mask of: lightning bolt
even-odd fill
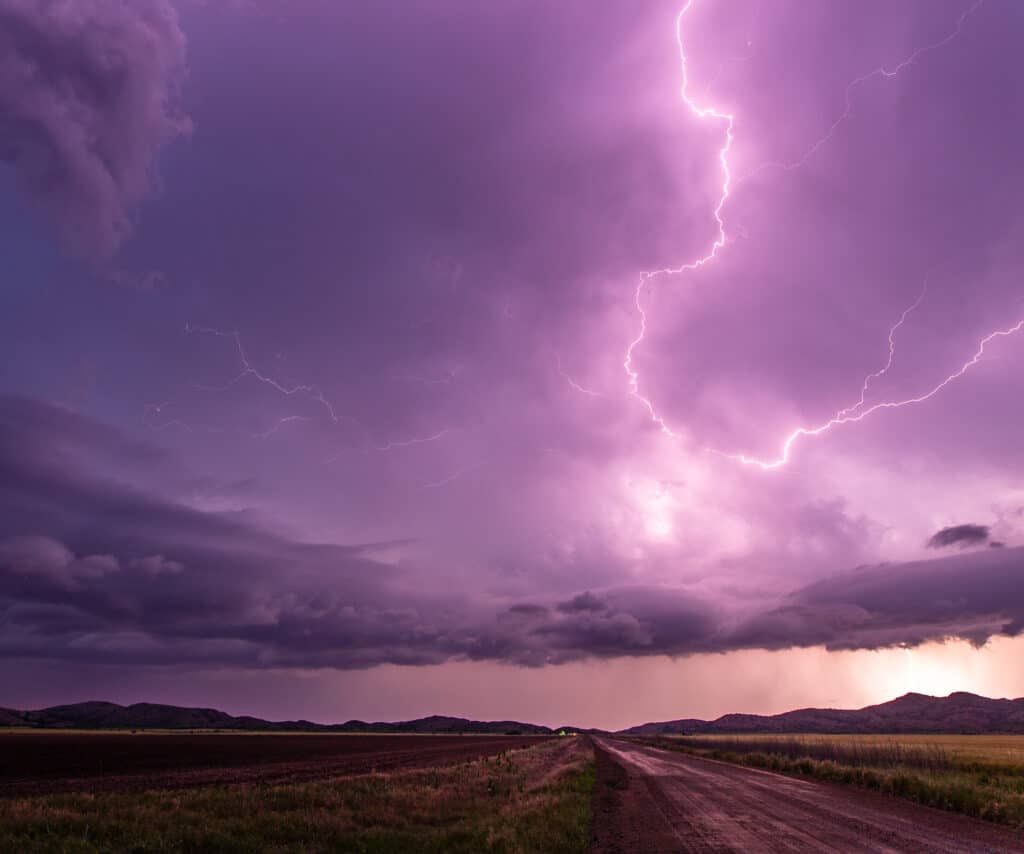
[[[288,385],[259,370],[249,359],[240,334],[236,329],[229,331],[187,323],[185,328],[186,334],[202,334],[227,339],[233,342],[241,367],[240,371],[224,385],[216,387],[200,387],[219,392],[228,390],[246,378],[250,378],[269,387],[280,395],[289,398],[301,396],[319,405],[332,423],[337,424],[343,421],[351,421],[369,437],[369,432],[359,420],[351,415],[339,413],[333,402],[316,386],[304,383]],[[366,443],[381,453],[439,440],[451,432],[451,428],[445,428],[432,435],[402,440],[394,440],[382,445],[373,444],[371,439],[367,438]],[[255,433],[240,433],[255,439],[265,440],[276,434],[287,424],[314,420],[308,416],[293,414],[279,418],[268,430]],[[173,426],[179,426],[192,434],[200,429],[204,432],[231,432],[214,428],[194,428],[178,418],[155,426],[155,430],[163,430]],[[171,403],[167,401],[159,404],[148,404],[145,408],[144,421],[159,414]],[[334,463],[343,456],[343,450],[324,462]]]
[[[175,427],[191,434],[202,432],[218,434],[226,431],[212,427],[195,427],[179,418],[173,418],[154,424],[155,419],[162,417],[164,409],[173,405],[173,401],[166,401],[159,403],[144,404],[142,423],[155,432],[163,432]]]
[[[675,28],[682,78],[680,94],[683,102],[696,118],[703,120],[709,119],[725,124],[725,141],[718,154],[722,175],[721,191],[713,211],[717,234],[714,241],[703,256],[676,267],[668,267],[653,271],[641,272],[634,294],[634,303],[640,318],[640,328],[638,334],[629,344],[625,352],[623,366],[628,378],[629,393],[640,401],[647,409],[651,419],[663,433],[673,438],[678,438],[662,417],[658,415],[651,400],[639,392],[639,373],[633,369],[633,355],[635,350],[644,340],[647,330],[647,316],[643,306],[643,293],[648,284],[658,277],[676,275],[696,271],[715,258],[726,242],[725,224],[721,213],[729,198],[732,179],[728,159],[734,137],[734,116],[712,107],[700,107],[689,95],[688,63],[682,36],[682,21],[695,0],[689,0],[676,17]]]
[[[454,368],[444,370],[439,377],[430,377],[415,375],[406,376],[405,380],[411,383],[415,383],[430,386],[440,385],[451,386],[457,379],[462,370],[462,365],[458,365]]]
[[[634,304],[640,320],[638,333],[629,343],[624,354],[623,367],[627,376],[629,393],[644,405],[651,420],[663,434],[674,439],[681,438],[658,413],[651,399],[641,393],[639,372],[633,366],[634,351],[645,341],[648,324],[643,298],[648,285],[658,278],[694,272],[713,260],[726,245],[726,230],[723,211],[733,189],[734,180],[728,163],[734,139],[735,116],[714,106],[700,106],[689,94],[688,62],[683,37],[683,20],[694,4],[694,0],[688,0],[675,19],[675,32],[682,78],[680,94],[683,104],[697,119],[717,121],[725,126],[724,141],[717,154],[723,182],[712,212],[716,228],[716,237],[702,256],[678,266],[640,273],[634,293]],[[865,409],[866,399],[871,382],[885,374],[891,366],[895,355],[894,336],[909,315],[920,303],[924,296],[925,291],[889,331],[889,358],[884,368],[864,378],[859,401],[837,413],[826,423],[814,428],[799,428],[787,437],[778,458],[768,461],[711,450],[728,458],[767,470],[780,468],[789,460],[791,449],[801,437],[819,435],[834,426],[861,420],[879,410],[923,402],[969,370],[982,357],[986,344],[997,337],[1015,334],[1024,322],[1008,329],[994,332],[982,339],[975,356],[926,394],[916,398],[875,404]],[[774,167],[791,170],[803,165],[832,138],[836,131],[852,115],[854,91],[874,77],[893,78],[914,64],[923,56],[946,45],[960,34],[967,20],[985,1],[975,0],[959,17],[952,31],[939,40],[916,49],[908,56],[891,67],[878,67],[850,81],[845,90],[845,108],[824,134],[798,160],[791,163],[771,163],[763,165],[741,181],[764,169]]]
[[[967,19],[977,11],[986,0],[978,0],[962,12],[953,30],[937,41],[916,49],[907,57],[890,68],[881,66],[859,76],[848,83],[845,89],[845,108],[820,138],[796,160],[788,163],[776,161],[763,164],[741,178],[741,183],[769,169],[794,170],[803,166],[824,146],[833,138],[838,128],[851,117],[853,110],[853,96],[855,91],[865,83],[875,78],[894,78],[926,54],[939,49],[948,44],[960,34]]]
[[[313,420],[306,416],[294,415],[281,417],[267,430],[255,433],[246,433],[242,431],[214,427],[206,425],[197,427],[190,424],[179,418],[174,418],[158,423],[152,423],[154,417],[160,417],[164,409],[173,404],[171,400],[156,404],[146,404],[144,408],[143,423],[156,432],[163,432],[171,428],[176,427],[190,434],[203,433],[218,435],[231,433],[255,439],[265,440],[276,434],[285,424]]]
[[[573,390],[584,395],[592,397],[602,397],[601,393],[590,389],[583,386],[579,383],[569,374],[563,368],[560,353],[556,353],[556,367],[559,374]]]
[[[925,283],[920,294],[915,302],[904,310],[897,322],[890,329],[888,335],[888,357],[885,365],[877,371],[866,376],[862,384],[861,392],[859,400],[851,406],[839,411],[836,416],[838,419],[852,414],[865,404],[868,391],[872,381],[881,378],[892,366],[895,356],[895,334],[902,327],[910,313],[917,309],[923,300],[927,292],[927,283]]]
[[[381,446],[374,446],[374,450],[381,452],[386,452],[395,449],[405,448],[421,444],[437,441],[449,434],[452,430],[449,428],[445,428],[433,434],[423,437],[416,437],[406,440],[393,441]]]
[[[317,403],[325,410],[333,424],[345,420],[359,422],[352,416],[338,414],[332,402],[315,386],[303,384],[287,386],[256,369],[249,360],[244,347],[240,333],[236,330],[226,331],[186,323],[186,334],[207,334],[229,339],[233,341],[243,370],[224,386],[212,389],[216,391],[225,391],[247,377],[251,377],[261,383],[270,387],[282,395],[288,397],[303,395]]]
[[[252,434],[253,438],[265,440],[276,434],[281,428],[290,423],[301,422],[312,420],[306,416],[298,415],[290,415],[279,418],[277,422],[269,429],[260,433]]]
[[[988,344],[998,338],[1011,336],[1024,329],[1024,318],[1008,328],[992,332],[980,340],[975,353],[956,370],[928,391],[918,396],[896,401],[880,402],[858,412],[859,407],[863,404],[863,393],[860,403],[841,411],[821,425],[811,428],[799,427],[786,437],[779,456],[772,460],[763,460],[740,454],[727,454],[711,449],[714,453],[750,466],[755,466],[765,471],[779,469],[789,461],[792,450],[798,440],[804,437],[816,437],[837,426],[861,421],[878,411],[899,408],[927,401],[951,383],[960,378],[981,361]]]
[[[396,440],[383,445],[368,445],[363,448],[364,453],[371,449],[381,453],[385,453],[395,450],[438,441],[453,432],[453,428],[445,428],[435,433],[422,437],[416,437],[406,440]],[[350,449],[344,449],[323,461],[328,465],[338,462]]]
[[[419,490],[429,490],[442,488],[460,479],[466,474],[478,468],[478,465],[465,468],[461,468],[455,471],[454,473],[436,481],[421,484]]]

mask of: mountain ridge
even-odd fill
[[[920,733],[981,734],[1024,733],[1024,699],[993,699],[965,692],[955,692],[942,698],[912,692],[892,700],[858,709],[803,708],[768,716],[732,712],[713,720],[690,718],[645,723],[617,731],[624,735],[779,733],[807,734],[826,733],[875,734]],[[0,728],[128,730],[165,729],[173,730],[204,729],[244,731],[388,733],[495,734],[549,735],[564,731],[601,734],[609,731],[565,725],[555,728],[517,721],[480,721],[437,714],[407,721],[369,722],[353,719],[343,723],[323,724],[304,720],[270,721],[248,715],[234,716],[216,709],[148,703],[137,703],[125,706],[104,701],[90,701],[24,711],[0,707]]]
[[[557,731],[543,726],[515,721],[476,721],[463,718],[435,715],[408,721],[388,722],[365,722],[358,719],[336,724],[320,724],[305,720],[271,721],[246,715],[234,716],[213,708],[187,707],[148,703],[138,703],[125,706],[104,701],[88,701],[25,711],[0,707],[0,727],[48,729],[96,729],[100,730],[147,729],[214,729],[239,731],[338,732],[387,733],[551,734]]]
[[[627,735],[778,733],[808,734],[831,733],[868,734],[927,733],[971,734],[1024,733],[1024,699],[993,699],[961,691],[940,698],[912,692],[886,702],[853,710],[813,708],[798,709],[775,715],[726,714],[714,720],[688,719],[645,723],[619,731]]]

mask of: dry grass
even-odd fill
[[[800,734],[752,734],[738,736],[728,735],[679,736],[680,740],[713,742],[726,741],[738,738],[766,743],[781,742],[796,740],[811,745],[822,742],[834,745],[848,746],[852,748],[886,746],[896,743],[904,750],[933,752],[938,749],[952,759],[1001,764],[1024,769],[1024,735],[976,735],[910,734],[906,735]]]
[[[589,839],[590,795],[594,775],[589,750],[582,739],[561,739],[495,757],[457,765],[388,774],[372,774],[304,784],[254,785],[131,794],[71,794],[0,801],[0,850],[25,852],[190,851],[217,852],[338,852],[583,852]]]

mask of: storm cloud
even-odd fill
[[[66,243],[76,251],[102,260],[115,252],[130,231],[132,208],[155,188],[155,154],[164,142],[189,130],[189,123],[175,105],[185,63],[185,39],[173,8],[167,0],[0,0],[0,159],[14,166],[24,193],[53,219]]]
[[[145,678],[195,684],[219,670],[251,687],[237,711],[260,713],[278,668],[331,696],[330,716],[367,714],[358,686],[372,676],[420,685],[402,704],[380,694],[387,715],[464,711],[430,674],[489,673],[466,688],[481,697],[536,678],[577,697],[582,670],[631,673],[605,691],[642,710],[699,671],[727,671],[737,692],[750,684],[733,665],[769,659],[817,704],[836,661],[894,658],[899,666],[869,691],[910,690],[903,655],[829,655],[823,652],[1016,634],[1022,610],[1014,582],[1024,533],[1018,427],[1024,414],[1020,304],[1024,124],[1017,87],[1021,22],[1007,0],[882,3],[808,6],[798,0],[713,0],[628,2],[197,2],[189,0],[0,1],[0,207],[9,273],[0,297],[0,391],[0,444],[0,658],[17,663],[0,673],[24,697],[59,681],[8,675],[88,660],[122,698],[148,699]],[[115,288],[97,283],[97,269],[160,270],[167,287]],[[727,121],[681,102],[680,36],[692,103],[734,116],[728,201],[721,202]],[[48,212],[67,242],[106,264],[65,257],[46,216],[24,216],[27,198]],[[775,682],[743,703],[782,704]]]
[[[1002,548],[931,560],[860,568],[808,586],[792,594],[778,607],[745,622],[732,637],[735,642],[750,647],[777,648],[823,645],[831,649],[872,649],[962,638],[980,646],[996,635],[1017,636],[1024,628],[1024,548]]]
[[[932,548],[941,548],[956,545],[966,546],[973,545],[979,545],[986,542],[989,538],[990,530],[988,526],[973,524],[962,524],[944,528],[936,532],[928,541],[928,546]]]
[[[300,542],[248,521],[244,514],[205,512],[163,495],[152,486],[168,473],[166,456],[72,412],[10,396],[0,402],[0,650],[4,655],[136,664],[184,663],[242,667],[305,667],[362,668],[384,663],[423,665],[453,660],[491,660],[534,666],[627,655],[683,655],[739,649],[825,645],[831,648],[873,648],[961,637],[980,644],[995,634],[1016,634],[1024,624],[1024,549],[1016,548],[857,570],[796,590],[778,607],[765,601],[754,616],[740,619],[721,601],[660,585],[619,585],[539,602],[509,602],[500,596],[428,592],[417,585],[417,566],[377,557],[403,544],[334,545]],[[129,462],[115,478],[90,471],[85,461],[116,455]]]

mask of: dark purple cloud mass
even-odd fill
[[[293,2],[0,3],[0,217],[7,273],[0,309],[0,648],[22,704],[45,692],[23,673],[55,667],[80,694],[97,680],[123,698],[169,673],[189,684],[320,684],[331,717],[367,715],[356,686],[397,673],[419,693],[392,712],[455,711],[428,687],[476,667],[482,695],[539,699],[522,686],[564,672],[566,695],[635,659],[648,684],[607,687],[621,716],[644,718],[644,696],[713,667],[750,674],[759,655],[820,663],[792,680],[811,687],[849,651],[964,648],[989,663],[1001,639],[1021,634],[1024,530],[1022,228],[1024,116],[1019,95],[1021,9],[1009,0],[833,4],[731,0],[625,3]],[[71,246],[104,263],[84,265],[55,247],[47,225],[24,213],[42,204]],[[121,289],[108,280],[143,277],[152,287]]]
[[[957,545],[967,546],[983,544],[989,540],[990,530],[988,526],[968,523],[943,528],[931,536],[928,541],[928,547],[939,548]]]
[[[2,0],[0,10],[0,158],[13,166],[24,191],[55,220],[64,238],[78,251],[105,258],[115,251],[129,232],[132,207],[152,190],[155,155],[161,143],[188,130],[189,121],[175,111],[174,100],[184,67],[185,41],[172,6],[165,0],[87,0]]]

